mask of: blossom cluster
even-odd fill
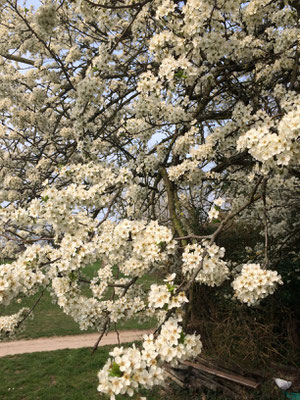
[[[24,294],[33,293],[33,290],[38,288],[38,286],[46,283],[47,279],[44,273],[38,266],[45,260],[47,252],[46,246],[42,249],[40,245],[35,245],[29,248],[19,257],[18,262],[14,262],[10,264],[0,264],[0,300],[3,305],[8,305],[12,299],[16,297],[20,294]]]
[[[98,375],[99,381],[98,391],[110,395],[110,399],[114,400],[116,395],[121,394],[127,394],[131,397],[139,388],[149,388],[163,383],[166,377],[164,372],[163,363],[167,362],[175,366],[179,360],[183,360],[197,356],[201,352],[202,346],[199,335],[184,334],[182,328],[177,318],[169,318],[162,326],[159,335],[156,337],[152,334],[144,336],[141,349],[138,348],[134,345],[128,348],[118,347],[111,352],[108,360]]]
[[[7,316],[1,316],[0,319],[0,339],[11,337],[15,334],[16,329],[19,325],[21,321],[25,318],[29,312],[29,308],[22,308],[15,314]]]
[[[35,16],[36,18],[36,22],[43,33],[50,34],[55,26],[57,22],[56,14],[55,5],[48,2],[48,4],[46,4],[40,7],[39,8]]]
[[[239,137],[237,141],[237,149],[240,151],[247,148],[252,156],[257,160],[271,167],[274,163],[280,166],[284,166],[293,165],[299,157],[300,152],[300,148],[298,140],[300,119],[299,115],[300,111],[300,97],[296,96],[291,100],[279,84],[275,89],[275,94],[282,97],[282,106],[285,112],[278,124],[274,124],[274,121],[266,113],[260,112],[257,116],[259,118],[247,132]]]
[[[232,283],[232,286],[234,290],[234,296],[240,301],[249,305],[255,305],[259,303],[262,299],[273,293],[276,289],[278,285],[283,283],[281,277],[277,271],[273,271],[264,269],[263,270],[259,264],[245,264],[242,268],[241,273],[236,277]]]
[[[224,260],[222,260],[225,252],[224,248],[220,248],[215,244],[209,244],[203,241],[203,245],[196,244],[188,245],[185,248],[182,257],[183,262],[182,269],[183,273],[189,276],[196,270],[199,268],[199,271],[196,277],[196,281],[211,286],[219,286],[229,277],[229,270]]]
[[[183,304],[188,302],[188,299],[183,291],[177,293],[177,288],[174,281],[176,274],[174,273],[165,279],[166,283],[165,285],[151,284],[150,291],[148,296],[149,306],[154,309],[161,308],[168,310],[174,308],[178,308],[183,306]]]
[[[217,220],[219,216],[220,212],[220,207],[224,204],[225,200],[221,198],[218,198],[214,200],[214,204],[208,213],[208,216],[209,220]]]
[[[123,318],[130,318],[139,313],[140,317],[147,313],[144,295],[138,284],[131,288],[130,281],[139,277],[168,261],[169,257],[174,253],[175,245],[171,231],[166,227],[159,225],[156,220],[149,223],[145,221],[132,221],[124,219],[119,223],[114,223],[110,221],[105,221],[97,233],[88,244],[81,240],[76,241],[73,236],[66,235],[62,242],[64,251],[56,251],[57,261],[53,263],[49,271],[52,276],[52,289],[57,299],[58,305],[79,324],[81,329],[86,329],[91,326],[99,328],[102,323],[104,315],[109,315],[111,322],[117,322]],[[93,297],[89,298],[81,294],[77,279],[81,266],[101,259],[103,264],[98,270],[96,275],[89,284]],[[107,295],[110,287],[114,287],[114,300],[107,300]],[[124,278],[116,278],[116,268],[120,273],[124,274]],[[173,296],[173,305],[177,304],[180,297]],[[61,276],[57,277],[57,270]],[[125,293],[126,285],[129,285]]]

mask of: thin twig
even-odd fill
[[[180,386],[182,388],[186,387],[185,386],[183,382],[177,377],[169,371],[165,369],[165,373],[169,378],[170,379]]]
[[[17,325],[17,328],[19,328],[22,323],[31,315],[33,311],[40,301],[43,296],[43,295],[45,291],[48,286],[47,284],[47,287],[43,289],[39,296],[31,308],[25,316],[21,319]]]
[[[130,9],[134,8],[141,7],[151,1],[149,0],[147,0],[141,3],[137,3],[129,5],[122,5],[118,6],[116,5],[112,5],[96,4],[89,0],[83,0],[85,1],[90,5],[93,7],[95,7],[107,9],[115,9],[113,10],[120,9]]]
[[[99,344],[103,337],[106,331],[109,324],[109,317],[107,317],[105,321],[104,325],[98,339],[97,340],[94,346],[93,347],[91,355],[93,355],[97,349],[99,345]]]
[[[265,239],[264,252],[264,259],[265,259],[263,267],[265,268],[268,266],[269,262],[268,252],[269,248],[268,249],[269,244],[268,231],[268,218],[267,211],[266,192],[267,180],[265,180],[263,186],[263,208],[264,218],[263,216],[264,224],[264,235]]]
[[[204,239],[208,239],[212,236],[211,235],[207,235],[201,236],[193,234],[191,234],[181,237],[175,237],[174,240],[179,240],[194,239],[198,239],[200,240]]]
[[[97,224],[97,228],[103,223],[105,222],[109,215],[112,207],[113,206],[116,199],[119,195],[121,191],[121,189],[119,189],[112,198],[107,206],[107,210],[102,220]]]

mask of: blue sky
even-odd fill
[[[32,5],[36,8],[38,8],[40,5],[41,4],[39,0],[25,0],[25,2],[26,6],[30,6]]]

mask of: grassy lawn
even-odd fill
[[[84,399],[95,400],[105,399],[97,391],[97,373],[104,364],[108,356],[109,349],[113,347],[101,347],[92,357],[90,349],[66,350],[62,350],[50,352],[44,352],[6,357],[1,359],[0,368],[1,379],[0,382],[0,400],[82,400]],[[149,400],[152,398],[148,396]]]
[[[108,356],[108,353],[113,346],[106,346],[98,349],[95,354],[91,357],[91,349],[63,350],[20,355],[1,358],[0,363],[0,372],[1,376],[0,385],[0,400],[7,400],[105,400],[105,397],[97,392],[97,373],[104,364]],[[162,396],[175,400],[229,400],[221,394],[209,393],[205,395],[197,393],[189,393],[180,389],[176,388],[175,394],[171,393],[164,393],[161,389],[157,388],[152,391],[143,392],[138,396],[134,397],[135,400],[139,399],[141,395],[147,397],[147,400],[161,400]],[[248,400],[278,400],[286,398],[277,390],[268,393],[270,394],[256,393],[252,392]],[[119,396],[117,400],[124,400],[130,398],[123,396]]]
[[[58,305],[53,303],[50,294],[46,291],[34,311],[34,319],[29,318],[25,323],[25,329],[17,334],[18,339],[43,337],[48,336],[60,336],[78,334],[89,332],[93,332],[93,330],[85,331],[81,331],[78,326],[71,317],[65,315]],[[15,301],[6,307],[0,305],[0,315],[4,315],[13,314],[23,307],[28,307],[30,308],[38,297],[40,293],[33,295],[35,296],[23,298],[20,304]],[[136,319],[132,319],[119,324],[118,328],[123,330],[128,329],[149,329],[154,326],[155,321],[148,321],[141,324]],[[88,278],[92,278],[99,267],[99,262],[85,268],[84,273]],[[154,275],[149,275],[139,279],[139,282],[148,287],[158,280]],[[86,289],[84,294],[88,295],[88,289]]]

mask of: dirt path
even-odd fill
[[[30,340],[20,340],[0,343],[0,357],[11,355],[27,353],[65,349],[74,349],[88,347],[93,347],[99,336],[96,332],[91,334],[74,335],[58,337],[41,338]],[[144,334],[148,334],[152,332],[151,330],[133,330],[129,331],[119,331],[120,342],[123,343],[140,340]],[[105,336],[103,337],[99,345],[102,346],[114,344],[118,344],[117,334],[114,332],[110,332]]]

